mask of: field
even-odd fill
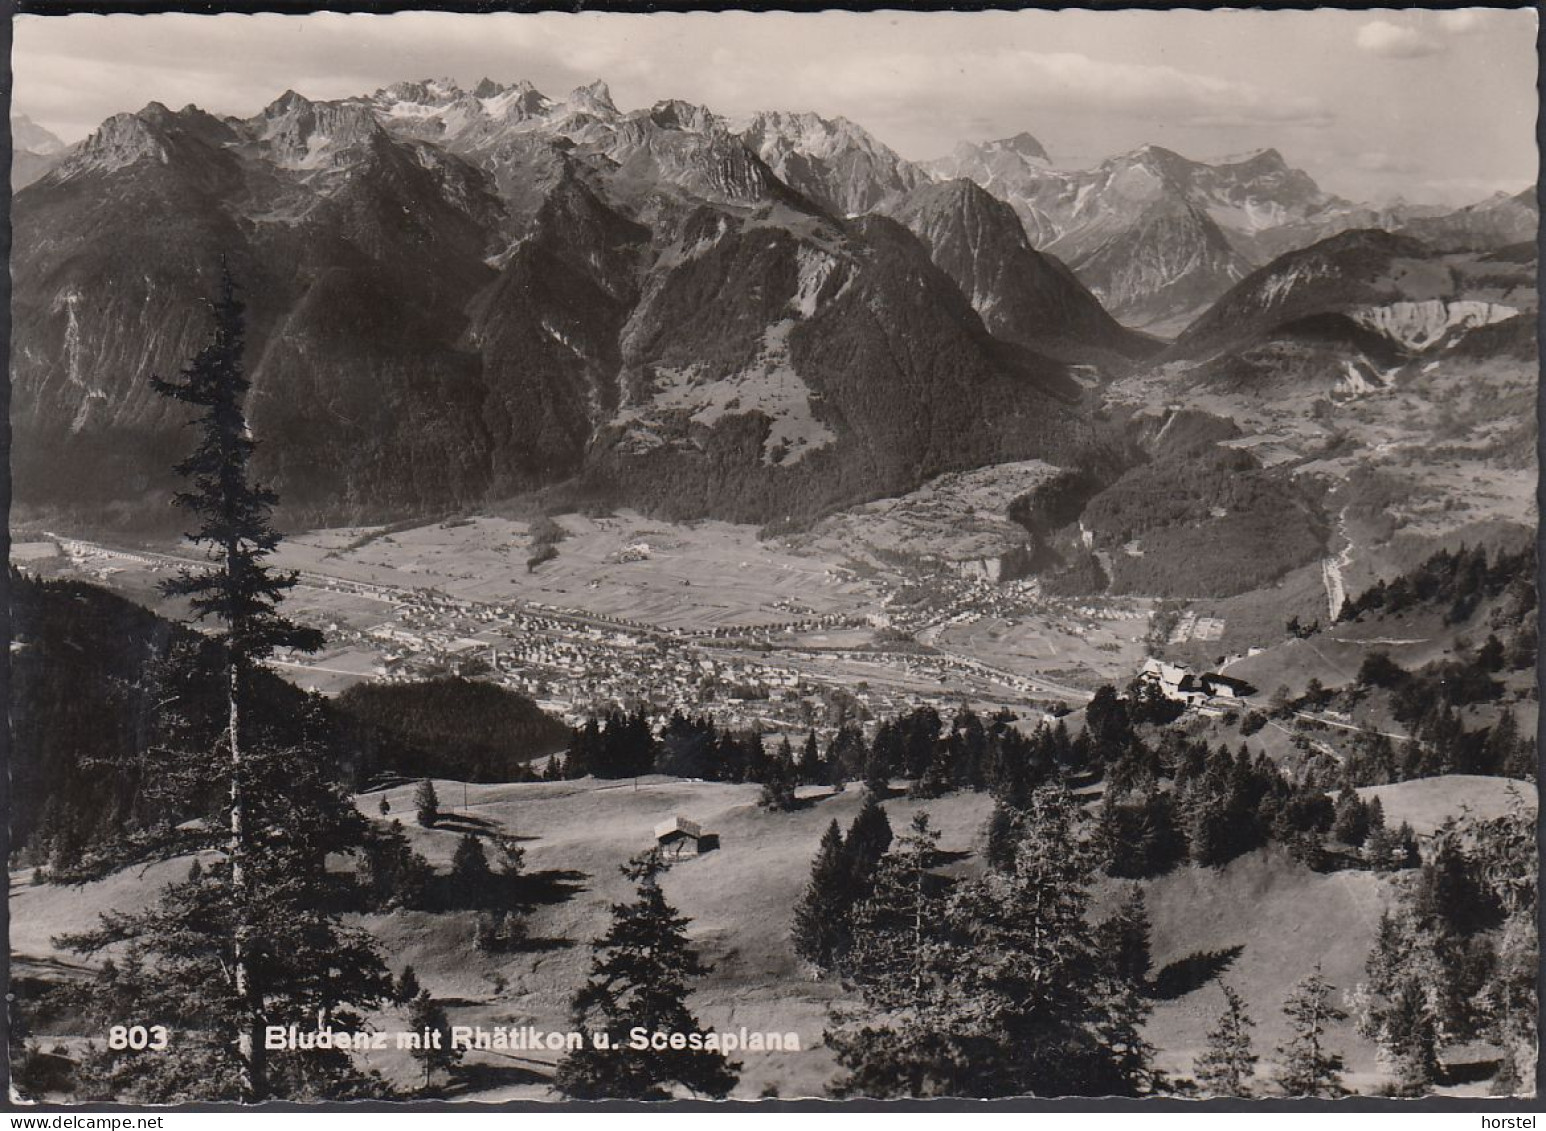
[[[931,639],[940,646],[1012,671],[1039,674],[1092,688],[1104,683],[1124,685],[1141,666],[1145,655],[1143,642],[1148,626],[1148,613],[1136,610],[1119,620],[1031,615],[1013,620],[986,616],[968,623],[947,625]]]
[[[394,817],[404,818],[411,843],[440,870],[447,869],[460,831],[475,828],[522,837],[528,872],[545,880],[549,896],[530,918],[532,950],[492,957],[472,949],[473,914],[401,912],[364,918],[395,970],[411,963],[425,987],[446,1001],[452,1024],[568,1029],[568,999],[587,974],[590,940],[606,928],[610,904],[627,898],[631,887],[617,869],[626,858],[650,846],[654,824],[673,815],[687,816],[722,836],[720,851],[677,863],[662,879],[666,896],[691,921],[690,937],[715,970],[698,985],[691,1006],[708,1027],[797,1033],[801,1052],[738,1053],[745,1067],[735,1096],[752,1099],[772,1088],[784,1097],[821,1095],[836,1066],[820,1042],[829,1004],[842,995],[835,982],[814,980],[797,965],[788,942],[789,919],[825,824],[851,821],[861,802],[861,791],[802,790],[806,805],[792,814],[773,814],[756,807],[757,787],[649,777],[634,781],[472,785],[438,780],[445,826],[426,830],[412,823],[411,786],[384,791]],[[1222,1002],[1210,976],[1220,975],[1246,997],[1264,1065],[1286,1033],[1278,1007],[1291,986],[1317,959],[1341,995],[1357,985],[1378,918],[1401,881],[1361,872],[1315,874],[1274,849],[1243,856],[1219,871],[1185,868],[1145,884],[1153,924],[1154,972],[1162,987],[1146,1032],[1161,1068],[1185,1076]],[[99,910],[136,907],[186,870],[187,860],[174,860],[79,887],[28,886],[22,874],[11,875],[12,959],[32,965],[74,959],[53,950],[51,935],[90,926]],[[1492,779],[1448,778],[1379,788],[1389,814],[1426,831],[1463,806],[1485,817],[1508,805],[1507,783]],[[553,1098],[545,1081],[557,1054],[470,1052],[460,1097],[482,1100]],[[925,804],[948,852],[975,853],[991,801],[967,792]],[[1350,1083],[1369,1091],[1385,1079],[1371,1046],[1346,1023],[1332,1027],[1329,1042],[1347,1056]],[[405,1052],[371,1053],[387,1076],[407,1084],[413,1073]],[[897,797],[885,803],[893,829],[902,829],[920,803]],[[1097,893],[1097,914],[1115,902],[1122,886],[1106,880]],[[358,797],[361,812],[379,821],[380,792]],[[403,1018],[386,1011],[373,1020],[383,1030],[401,1029]],[[970,854],[947,869],[966,875],[980,865]]]
[[[465,600],[535,602],[672,629],[702,631],[721,627],[784,623],[796,618],[789,605],[806,610],[803,616],[862,612],[871,598],[863,583],[818,558],[789,553],[776,544],[758,541],[755,527],[719,522],[667,524],[626,511],[599,519],[568,513],[555,519],[568,535],[557,544],[558,556],[528,572],[526,563],[532,549],[528,523],[483,517],[386,532],[366,540],[362,531],[321,531],[290,537],[275,560],[286,567],[404,588],[433,587]]]
[[[870,502],[824,519],[809,533],[790,537],[790,544],[840,560],[852,560],[882,567],[899,555],[931,556],[954,562],[990,560],[1027,541],[1027,531],[1007,518],[1010,504],[1057,473],[1058,468],[1038,460],[1002,464],[973,471],[940,475],[907,495]]]

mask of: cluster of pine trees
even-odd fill
[[[1502,647],[1496,636],[1490,636],[1479,651],[1407,671],[1381,651],[1366,656],[1351,687],[1339,692],[1321,692],[1322,707],[1337,701],[1351,707],[1377,691],[1388,694],[1391,713],[1412,737],[1401,743],[1378,733],[1360,732],[1346,763],[1345,774],[1358,785],[1371,785],[1453,773],[1501,776],[1533,780],[1536,773],[1537,747],[1534,735],[1522,732],[1511,710],[1504,707],[1490,726],[1466,726],[1467,708],[1497,702],[1504,689],[1492,676],[1501,662]]]
[[[1531,1090],[1535,1079],[1538,1033],[1537,847],[1534,817],[1517,797],[1511,811],[1500,818],[1450,820],[1436,832],[1416,884],[1405,889],[1396,907],[1382,915],[1377,938],[1366,965],[1367,978],[1355,992],[1355,1014],[1361,1033],[1377,1042],[1386,1061],[1396,1071],[1399,1092],[1417,1094],[1447,1080],[1441,1057],[1446,1050],[1480,1038],[1503,1050],[1501,1069],[1494,1079],[1494,1090],[1505,1095]]]
[[[1313,868],[1366,867],[1385,869],[1416,866],[1416,838],[1409,826],[1386,831],[1378,806],[1355,821],[1343,819],[1350,808],[1363,806],[1355,794],[1334,803],[1315,774],[1294,777],[1260,752],[1254,755],[1243,744],[1238,751],[1192,738],[1175,729],[1161,730],[1155,740],[1146,740],[1138,724],[1150,709],[1142,696],[1119,697],[1104,687],[1086,711],[1087,732],[1105,784],[1095,834],[1108,874],[1132,878],[1156,876],[1186,862],[1213,867],[1268,844],[1280,844]]]
[[[810,731],[797,753],[786,739],[770,751],[760,732],[720,729],[712,720],[675,713],[657,738],[642,708],[630,713],[614,710],[573,730],[564,754],[549,765],[549,776],[620,778],[652,773],[719,781],[763,783],[786,791],[803,784],[841,785],[860,780],[883,793],[892,779],[909,779],[914,795],[931,797],[959,788],[1023,791],[1060,769],[1070,771],[1089,764],[1091,753],[1086,738],[1072,739],[1062,722],[1027,735],[1014,725],[1015,716],[1003,711],[985,721],[967,707],[956,712],[948,728],[935,708],[924,705],[895,718],[881,721],[871,741],[856,724],[840,727],[824,745]]]
[[[362,781],[383,772],[415,776],[424,774],[467,781],[507,781],[520,779],[531,756],[560,749],[568,734],[563,722],[543,712],[530,698],[493,683],[449,677],[406,683],[358,683],[331,703],[351,780]]]
[[[940,873],[939,835],[921,811],[893,848],[872,863],[877,822],[862,813],[845,839],[829,826],[792,927],[795,950],[819,969],[836,971],[855,1000],[835,1008],[823,1038],[844,1071],[832,1087],[833,1094],[890,1097],[1150,1094],[1160,1083],[1139,1028],[1149,1008],[1123,938],[1130,933],[1121,923],[1104,924],[1092,934],[1085,920],[1097,865],[1082,827],[1086,814],[1065,787],[1049,785],[1032,790],[1014,823],[1017,833],[1013,852],[979,879],[957,880]]]
[[[1343,1056],[1328,1045],[1328,1026],[1347,1019],[1347,1014],[1333,1002],[1334,987],[1325,979],[1318,963],[1310,974],[1295,985],[1281,1007],[1290,1025],[1290,1040],[1277,1048],[1275,1083],[1282,1093],[1290,1097],[1333,1098],[1346,1093],[1342,1084]],[[1259,1060],[1250,1031],[1256,1026],[1239,994],[1222,981],[1217,982],[1226,1004],[1208,1033],[1204,1051],[1194,1059],[1193,1070],[1197,1089],[1209,1097],[1249,1098],[1259,1094],[1256,1081]]]
[[[1339,622],[1352,621],[1367,613],[1397,614],[1420,608],[1443,609],[1446,624],[1461,624],[1470,618],[1484,601],[1507,595],[1505,606],[1516,619],[1535,609],[1536,554],[1534,546],[1528,544],[1516,550],[1499,550],[1490,555],[1484,546],[1438,551],[1414,569],[1388,582],[1378,581],[1356,598],[1346,598],[1337,618]]]
[[[895,841],[884,810],[871,793],[845,836],[835,820],[825,831],[790,929],[795,953],[820,974],[838,976],[851,997],[833,1007],[824,1039],[844,1071],[830,1088],[834,1095],[887,1097],[1063,1095],[1132,1096],[1171,1093],[1237,1097],[1263,1095],[1245,1002],[1220,982],[1226,1004],[1194,1065],[1195,1081],[1169,1079],[1156,1070],[1140,1029],[1161,986],[1151,977],[1151,926],[1142,890],[1134,883],[1113,913],[1091,925],[1091,895],[1102,856],[1085,811],[1064,786],[1038,786],[1010,817],[1009,850],[983,854],[991,866],[981,879],[956,879],[941,873],[940,835],[923,811]],[[1330,1098],[1342,1094],[1342,1057],[1328,1042],[1329,1027],[1348,1018],[1318,966],[1293,988],[1283,1005],[1291,1036],[1277,1051],[1272,1083],[1283,1096]]]

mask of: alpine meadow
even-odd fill
[[[12,1104],[970,1099],[1518,1100],[1538,1091],[1538,228],[1534,9],[395,13],[66,15],[41,2],[13,19],[9,599],[9,1061]]]

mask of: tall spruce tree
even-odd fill
[[[414,799],[417,823],[425,827],[433,827],[439,819],[439,799],[432,781],[427,778],[421,781],[415,790]]]
[[[1323,976],[1318,962],[1311,973],[1294,986],[1282,1009],[1290,1023],[1292,1034],[1288,1043],[1278,1048],[1280,1058],[1278,1081],[1283,1090],[1291,1096],[1332,1097],[1341,1094],[1342,1056],[1325,1047],[1328,1025],[1346,1019],[1346,1013],[1331,1003],[1332,987]]]
[[[666,900],[658,881],[663,864],[657,851],[632,859],[622,872],[638,885],[634,902],[613,905],[610,929],[595,941],[590,979],[574,996],[571,1009],[576,1030],[589,1034],[606,1034],[608,1048],[591,1043],[568,1053],[559,1064],[555,1080],[560,1092],[577,1099],[669,1100],[671,1084],[681,1085],[694,1093],[718,1099],[727,1095],[738,1079],[740,1066],[713,1049],[630,1048],[629,1035],[634,1027],[653,1033],[692,1035],[704,1031],[685,1003],[692,980],[711,972],[687,940],[687,921]]]
[[[1357,1028],[1361,1034],[1378,1042],[1383,1058],[1392,1066],[1401,1090],[1411,1094],[1425,1089],[1437,1078],[1440,1017],[1449,996],[1441,987],[1451,979],[1432,936],[1420,931],[1409,913],[1382,912],[1375,939],[1365,967],[1367,979],[1358,985],[1355,996]]]
[[[892,843],[893,833],[885,811],[874,792],[867,792],[862,807],[850,826],[844,842],[845,855],[848,861],[852,886],[855,900],[866,898],[872,889],[875,874],[880,862]]]
[[[421,1064],[424,1074],[421,1090],[429,1090],[435,1071],[448,1071],[462,1059],[462,1051],[451,1044],[451,1026],[443,1005],[426,990],[421,989],[407,1004],[407,1029],[419,1041],[411,1050],[411,1056]]]
[[[1096,926],[1096,944],[1113,975],[1140,990],[1146,988],[1151,967],[1151,926],[1142,887],[1132,883],[1123,902],[1115,913]]]
[[[967,1094],[985,1097],[1024,1095],[1137,1095],[1152,1091],[1159,1082],[1149,1065],[1150,1050],[1138,1032],[1149,1005],[1128,984],[1114,977],[1091,939],[1085,915],[1098,857],[1081,827],[1085,814],[1065,787],[1042,786],[1029,795],[1022,831],[1006,867],[990,869],[978,883],[963,886],[952,903],[951,916],[963,948],[960,999],[972,1002],[973,1024],[979,1037]]]
[[[269,518],[277,496],[250,478],[254,443],[245,419],[244,318],[231,275],[223,268],[211,340],[175,381],[151,379],[156,392],[198,410],[199,444],[175,469],[190,485],[173,500],[198,520],[188,537],[206,550],[212,564],[204,570],[185,570],[164,589],[188,598],[196,619],[212,619],[226,693],[221,742],[212,759],[174,769],[178,780],[220,782],[226,799],[224,859],[166,891],[158,904],[132,915],[105,915],[98,929],[60,941],[84,953],[121,945],[125,960],[114,967],[115,985],[93,999],[135,1003],[134,1016],[153,1016],[180,1027],[178,1047],[147,1068],[148,1058],[101,1053],[83,1075],[112,1081],[114,1098],[180,1099],[346,1098],[372,1089],[346,1056],[278,1056],[272,1073],[261,1030],[272,1016],[295,1022],[322,1014],[346,1024],[382,999],[390,982],[369,937],[341,925],[329,909],[336,892],[326,873],[327,855],[356,850],[363,839],[362,819],[336,784],[319,773],[325,757],[309,738],[279,742],[254,693],[255,669],[278,647],[315,651],[322,636],[287,620],[277,609],[296,577],[271,570],[266,561],[280,539]],[[304,735],[321,734],[319,722],[301,728]]]
[[[297,576],[275,572],[265,563],[281,538],[270,520],[278,495],[252,480],[250,466],[255,446],[243,407],[249,384],[244,372],[245,318],[230,271],[223,263],[218,298],[212,303],[215,323],[213,338],[174,382],[152,377],[152,387],[158,394],[198,409],[199,445],[174,468],[192,486],[174,496],[174,503],[194,516],[198,525],[187,537],[208,551],[213,565],[198,571],[186,569],[162,586],[167,594],[187,597],[196,618],[219,621],[227,682],[228,725],[225,738],[229,763],[229,829],[227,878],[236,904],[233,989],[249,1014],[250,1024],[240,1038],[244,1093],[249,1100],[265,1096],[262,1038],[264,989],[254,981],[251,868],[253,829],[249,826],[244,721],[253,667],[280,647],[313,652],[323,643],[319,631],[294,625],[277,608]]]
[[[1219,986],[1225,998],[1225,1008],[1208,1034],[1206,1049],[1194,1061],[1194,1072],[1198,1082],[1209,1095],[1226,1097],[1244,1097],[1250,1094],[1258,1057],[1255,1053],[1250,1032],[1254,1025],[1239,994],[1220,980]]]
[[[813,730],[808,732],[799,757],[798,766],[798,779],[803,785],[826,784],[827,775],[820,753],[815,732]]]
[[[824,833],[812,866],[811,878],[795,910],[791,933],[795,954],[823,973],[834,970],[847,952],[851,937],[851,921],[854,895],[850,870],[845,855],[842,834],[835,818]]]
[[[835,1095],[907,1096],[914,1097],[960,1094],[962,1049],[951,991],[957,957],[952,947],[946,910],[947,882],[933,872],[940,834],[931,827],[926,813],[919,812],[893,852],[882,859],[871,896],[855,911],[853,951],[846,978],[860,990],[864,1008],[845,1014],[837,1011],[823,1038],[846,1071],[833,1087]]]

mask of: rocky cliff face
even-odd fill
[[[622,114],[599,83],[553,101],[526,85],[481,84],[470,92],[436,80],[327,104],[287,93],[249,120],[155,106],[115,117],[15,200],[14,487],[23,503],[111,508],[158,505],[186,439],[178,412],[149,392],[149,375],[174,373],[201,346],[221,256],[239,279],[249,308],[248,362],[259,465],[299,523],[442,511],[553,483],[680,514],[778,520],[909,488],[937,471],[1068,451],[1080,441],[1080,391],[1061,363],[1025,343],[1109,349],[1113,326],[1074,282],[1018,244],[1012,271],[985,230],[949,250],[944,271],[909,229],[886,219],[846,220],[843,213],[914,176],[845,126],[768,117],[762,137],[774,162],[824,171],[797,188],[710,110],[676,102]],[[1037,330],[993,336],[957,278],[989,309],[981,284],[1015,270]]]
[[[947,159],[928,166],[936,175],[967,176],[1012,205],[1036,248],[1061,257],[1114,314],[1127,324],[1174,332],[1252,269],[1283,250],[1313,242],[1350,205],[1320,191],[1309,176],[1288,166],[1274,149],[1215,164],[1194,161],[1155,145],[1108,159],[1091,169],[1075,171],[1052,169],[1044,150],[1028,134],[1007,141],[961,147]]]
[[[1156,351],[1158,344],[1119,325],[1094,296],[1059,260],[1036,251],[1013,209],[970,180],[963,178],[917,189],[882,208],[921,239],[936,265],[953,278],[992,334],[1072,360],[1088,361],[1111,355],[1136,359]]]
[[[1336,397],[1356,397],[1380,392],[1400,382],[1404,373],[1459,357],[1534,357],[1535,256],[1444,252],[1406,236],[1377,230],[1347,231],[1278,259],[1244,279],[1181,336],[1160,360],[1191,363],[1196,380],[1264,395],[1321,391]]]
[[[1178,338],[1170,355],[1201,359],[1237,343],[1258,337],[1276,326],[1311,315],[1409,299],[1446,298],[1453,284],[1442,266],[1434,265],[1432,251],[1416,240],[1377,230],[1355,230],[1337,235],[1307,248],[1281,257],[1244,278]]]
[[[1399,229],[1443,250],[1491,250],[1519,244],[1536,243],[1539,226],[1539,207],[1534,187],[1517,194],[1499,194],[1472,206],[1435,216],[1412,216]]]
[[[758,113],[737,127],[741,140],[773,169],[781,179],[837,215],[851,216],[871,211],[887,201],[929,182],[929,176],[920,168],[903,159],[856,124],[843,118],[825,119],[813,113],[773,112]]]

